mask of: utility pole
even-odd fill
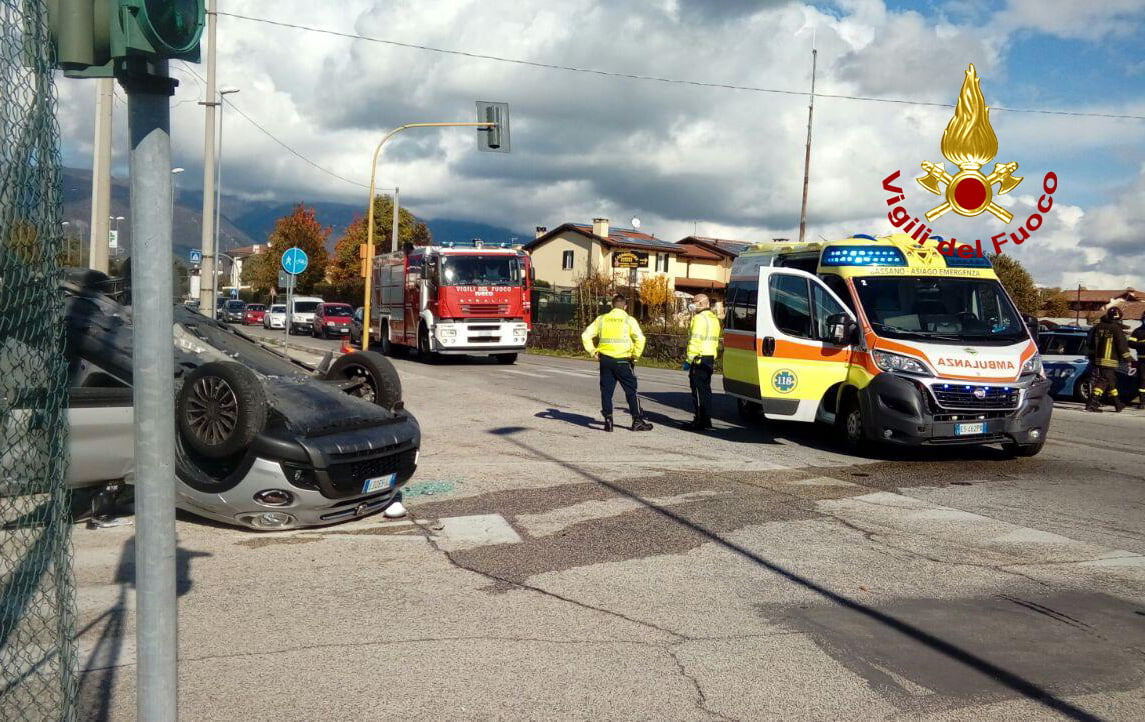
[[[814,106],[817,50],[814,46],[812,52],[812,62],[811,85],[805,155],[805,164],[799,232],[799,242],[803,242],[805,237],[809,182],[809,168],[811,153],[813,111]]]
[[[92,177],[91,216],[89,247],[89,268],[105,273],[109,272],[109,255],[110,173],[112,137],[114,78],[99,78],[96,83],[96,112],[93,151]]]
[[[207,0],[207,30],[208,50],[206,64],[206,100],[199,103],[205,106],[203,205],[201,223],[201,245],[202,257],[200,277],[201,281],[199,312],[209,317],[214,318],[216,303],[216,259],[214,254],[216,241],[213,220],[215,216],[215,108],[219,104],[216,92],[216,62],[217,46],[216,23],[217,0]]]
[[[393,197],[393,213],[391,243],[391,251],[399,251],[399,188],[395,185]]]
[[[170,95],[174,92],[167,75],[167,60],[158,60],[151,65],[151,75],[142,77],[125,76],[122,81],[128,97],[133,245],[132,280],[134,304],[133,379],[135,406],[136,593],[138,613],[138,718],[142,720],[176,719],[176,557],[174,468],[175,438],[172,278],[172,186],[170,132]]]

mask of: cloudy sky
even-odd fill
[[[633,79],[536,67],[321,34],[226,16],[219,17],[218,87],[239,87],[234,106],[329,174],[294,156],[232,110],[226,110],[224,185],[227,193],[286,201],[364,200],[371,150],[387,129],[411,121],[473,120],[475,100],[503,100],[511,104],[512,153],[478,153],[472,129],[408,131],[386,149],[379,166],[379,185],[401,185],[404,204],[423,217],[473,220],[523,230],[604,216],[620,226],[639,216],[643,229],[673,240],[692,233],[755,240],[797,236],[808,96],[758,90],[807,91],[813,41],[818,48],[817,93],[949,104],[955,101],[968,63],[976,64],[999,143],[998,162],[1017,161],[1025,182],[998,202],[1017,216],[1007,231],[1031,214],[1047,171],[1060,177],[1053,208],[1042,227],[1014,252],[1045,285],[1145,286],[1145,101],[1145,0],[1008,0],[783,2],[779,0],[346,0],[328,4],[299,0],[219,0],[219,11],[422,46],[617,73],[755,88],[751,90]],[[939,142],[951,108],[822,97],[816,100],[808,219],[811,238],[890,230],[881,180],[895,169],[903,172],[907,208],[920,215],[940,201],[913,182],[922,160],[942,161]],[[172,65],[181,84],[172,102],[175,163],[187,168],[180,185],[201,188],[203,137],[203,65]],[[92,83],[61,79],[59,93],[65,164],[90,168],[93,94]],[[985,240],[1004,229],[990,214],[968,219],[949,214],[932,225],[947,237]],[[119,169],[126,163],[126,107],[117,102],[115,152]],[[1116,118],[1003,111],[1001,107],[1137,116]]]

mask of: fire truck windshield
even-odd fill
[[[521,281],[521,263],[516,257],[505,255],[446,255],[441,257],[441,279],[444,286],[519,286]]]

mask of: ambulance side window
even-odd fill
[[[829,340],[828,318],[833,315],[845,313],[844,308],[818,284],[812,284],[812,295],[814,303],[815,338],[822,341]]]
[[[843,278],[834,274],[823,274],[821,279],[828,287],[833,292],[845,303],[852,312],[855,312],[854,302]]]
[[[801,338],[813,338],[812,318],[808,283],[806,278],[781,274],[771,276],[770,287],[770,298],[773,322],[778,329],[788,335]]]
[[[752,333],[756,332],[756,310],[758,290],[758,281],[750,282],[734,282],[730,284],[727,298],[726,327],[730,330],[746,331]]]

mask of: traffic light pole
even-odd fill
[[[174,475],[175,441],[172,278],[172,185],[169,105],[174,86],[167,76],[167,61],[155,61],[148,76],[125,76],[121,81],[127,93],[130,143],[131,207],[134,251],[131,270],[134,302],[133,364],[135,460],[137,641],[137,718],[141,720],[173,720],[177,718],[177,643],[175,497]]]
[[[431,122],[429,123],[410,123],[394,129],[385,135],[376,147],[372,158],[367,212],[366,273],[364,289],[362,349],[368,350],[372,327],[371,308],[373,261],[375,254],[374,233],[375,224],[374,201],[377,162],[384,144],[397,133],[412,128],[439,127],[471,127],[492,128],[498,124],[491,122]],[[391,242],[391,250],[397,250],[397,191],[395,187],[395,217]]]

